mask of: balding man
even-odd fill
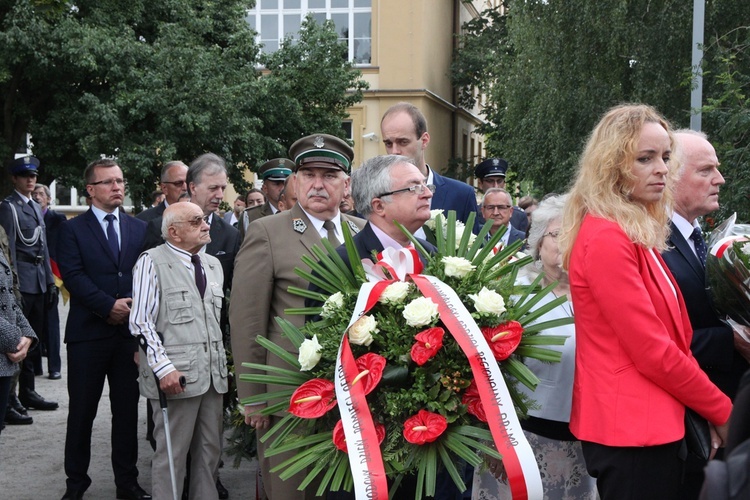
[[[513,227],[510,222],[513,210],[510,194],[502,188],[490,188],[485,193],[481,209],[484,219],[488,221],[492,220],[492,225],[487,236],[488,239],[504,226],[506,231],[501,238],[500,243],[504,247],[516,241],[525,239],[525,233]]]
[[[719,169],[719,161],[715,151],[705,134],[688,130],[680,130],[675,133],[677,143],[676,154],[681,164],[674,192],[674,212],[671,218],[671,232],[668,242],[670,247],[663,255],[664,260],[675,278],[683,295],[693,331],[691,350],[699,364],[713,382],[730,398],[735,399],[740,379],[747,369],[750,358],[750,345],[719,316],[714,309],[706,287],[705,261],[707,249],[703,240],[698,218],[719,209],[719,190],[725,181]],[[687,471],[680,498],[691,499],[698,498],[703,479],[703,468],[707,463],[689,454],[686,465]]]
[[[164,195],[164,200],[155,206],[143,211],[135,217],[139,219],[148,222],[156,218],[161,217],[166,207],[179,201],[181,195],[187,192],[186,178],[188,167],[181,161],[170,161],[163,165],[160,176],[160,187],[161,191]]]
[[[133,272],[133,306],[130,318],[131,335],[144,337],[148,346],[146,355],[140,354],[140,392],[150,400],[155,424],[154,435],[157,444],[152,463],[152,493],[155,498],[173,498],[164,424],[158,402],[157,382],[169,400],[171,435],[177,484],[176,498],[181,498],[188,450],[191,455],[189,499],[218,499],[214,475],[221,454],[222,394],[227,392],[227,367],[220,323],[223,292],[223,271],[218,259],[201,251],[210,241],[209,228],[202,208],[190,201],[167,206],[162,218],[162,233],[166,243],[143,253],[136,263]],[[182,387],[179,379],[184,376],[187,383]]]

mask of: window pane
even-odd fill
[[[348,14],[332,14],[331,17],[336,27],[336,31],[340,39],[344,39],[348,40],[349,34],[349,29]]]
[[[343,121],[341,124],[346,138],[351,139],[353,139],[353,125],[352,121]]]
[[[289,9],[300,9],[301,7],[301,1],[299,0],[284,0],[284,8]]]
[[[297,13],[293,15],[283,15],[284,29],[284,37],[290,35],[294,38],[298,38],[298,33],[300,28],[301,22],[300,17]]]
[[[325,12],[316,12],[312,13],[313,18],[317,24],[322,25],[326,20],[326,16]]]
[[[261,15],[261,25],[260,30],[261,38],[264,40],[274,39],[278,40],[279,36],[278,27],[278,16],[274,15]]]
[[[354,57],[353,62],[356,64],[367,64],[371,63],[371,38],[359,38],[354,40]]]
[[[360,7],[371,7],[371,0],[354,0],[354,6],[355,8]]]
[[[354,25],[353,36],[359,38],[371,38],[371,21],[370,23],[371,13],[356,13],[353,15],[354,19]]]
[[[308,9],[325,9],[325,0],[308,0]]]
[[[261,10],[265,10],[278,9],[278,0],[258,0],[259,5],[260,3],[260,8]]]
[[[349,6],[349,0],[331,0],[331,8],[348,8]]]
[[[268,54],[272,53],[278,50],[279,48],[279,42],[276,40],[260,40],[263,45],[262,52]]]

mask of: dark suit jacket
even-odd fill
[[[267,200],[263,205],[247,208],[241,212],[237,226],[240,236],[240,241],[244,240],[249,224],[258,219],[264,217],[269,216],[274,214],[273,210],[270,204]]]
[[[44,220],[39,205],[32,201],[32,205],[26,204],[17,192],[13,191],[0,205],[0,223],[7,234],[10,247],[11,264],[16,268],[21,292],[31,294],[41,294],[46,292],[48,285],[54,283],[54,279],[49,262],[48,246],[46,240]],[[19,242],[19,237],[13,213],[14,208],[18,218],[18,226],[24,238],[31,238],[36,228],[42,226],[42,231],[41,237],[34,246],[27,246]],[[41,265],[33,262],[38,256],[43,259]]]
[[[117,334],[130,337],[127,324],[114,326],[107,323],[106,319],[117,298],[132,297],[132,269],[142,250],[146,227],[146,223],[126,214],[121,209],[119,214],[121,245],[120,257],[116,261],[109,247],[104,231],[90,208],[83,214],[61,224],[57,251],[58,263],[63,279],[71,297],[65,337],[66,343],[107,338]]]
[[[162,216],[166,208],[166,203],[163,201],[156,206],[143,211],[136,216],[136,218],[144,221],[148,222],[154,219]]]
[[[435,192],[431,201],[431,209],[444,209],[446,217],[448,210],[455,210],[457,219],[465,223],[468,217],[471,212],[478,212],[475,192],[473,188],[466,183],[442,176],[433,170],[433,182],[436,187]],[[481,225],[475,224],[474,232],[476,233]]]
[[[705,270],[685,239],[673,223],[671,223],[671,234],[668,241],[670,247],[662,256],[678,284],[683,295],[693,331],[691,350],[700,365],[710,378],[725,394],[734,399],[740,379],[748,368],[748,364],[734,348],[733,331],[718,316],[712,305],[711,299],[706,289]]]
[[[50,259],[57,261],[56,254],[56,248],[59,235],[59,231],[61,224],[67,220],[66,216],[59,212],[49,209],[44,215],[44,219],[46,230],[48,248]]]

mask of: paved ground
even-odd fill
[[[46,373],[36,379],[37,392],[45,397],[59,402],[60,407],[57,411],[48,412],[29,410],[35,422],[27,426],[7,426],[0,435],[0,499],[27,500],[60,500],[65,490],[65,475],[63,465],[63,455],[68,404],[66,381],[67,367],[63,351],[63,379],[55,381],[46,378]],[[110,449],[111,417],[107,388],[106,384],[94,427],[92,441],[92,461],[89,474],[94,482],[86,493],[85,498],[94,500],[115,499],[115,487],[111,468]],[[232,458],[224,457],[225,465],[220,474],[223,483],[230,492],[230,500],[247,500],[255,498],[255,477],[257,462],[243,462],[238,469],[232,468]],[[139,482],[147,491],[151,491],[150,460],[153,452],[145,438],[146,402],[141,398],[139,433]],[[67,310],[61,306],[60,313],[63,328]],[[44,364],[46,371],[46,358]]]

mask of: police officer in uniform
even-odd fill
[[[263,205],[247,208],[241,213],[237,227],[240,232],[240,240],[244,239],[249,224],[255,220],[279,212],[279,198],[284,187],[284,183],[287,178],[292,172],[295,166],[294,161],[284,158],[275,158],[264,163],[259,169],[258,173],[263,182],[261,189],[267,200]]]
[[[506,189],[506,174],[508,169],[508,165],[507,161],[501,158],[488,158],[475,166],[475,175],[480,181],[480,190],[484,193],[491,188],[495,188]],[[526,215],[525,211],[517,206],[513,206],[513,213],[510,220],[510,224],[516,229],[526,234],[529,226],[528,216]],[[485,222],[480,210],[477,215],[482,225]]]
[[[14,187],[14,191],[0,203],[0,223],[7,234],[10,247],[11,264],[17,269],[19,285],[23,301],[23,312],[37,336],[42,335],[47,302],[53,300],[53,293],[57,291],[50,265],[44,220],[39,206],[32,198],[40,164],[39,160],[31,155],[14,159],[10,164],[9,169]],[[21,365],[18,381],[19,392],[17,398],[13,386],[9,398],[9,407],[14,407],[19,413],[23,413],[23,407],[39,410],[55,410],[59,407],[57,402],[47,400],[35,391],[35,369],[41,369],[41,349],[35,349],[30,352]]]

